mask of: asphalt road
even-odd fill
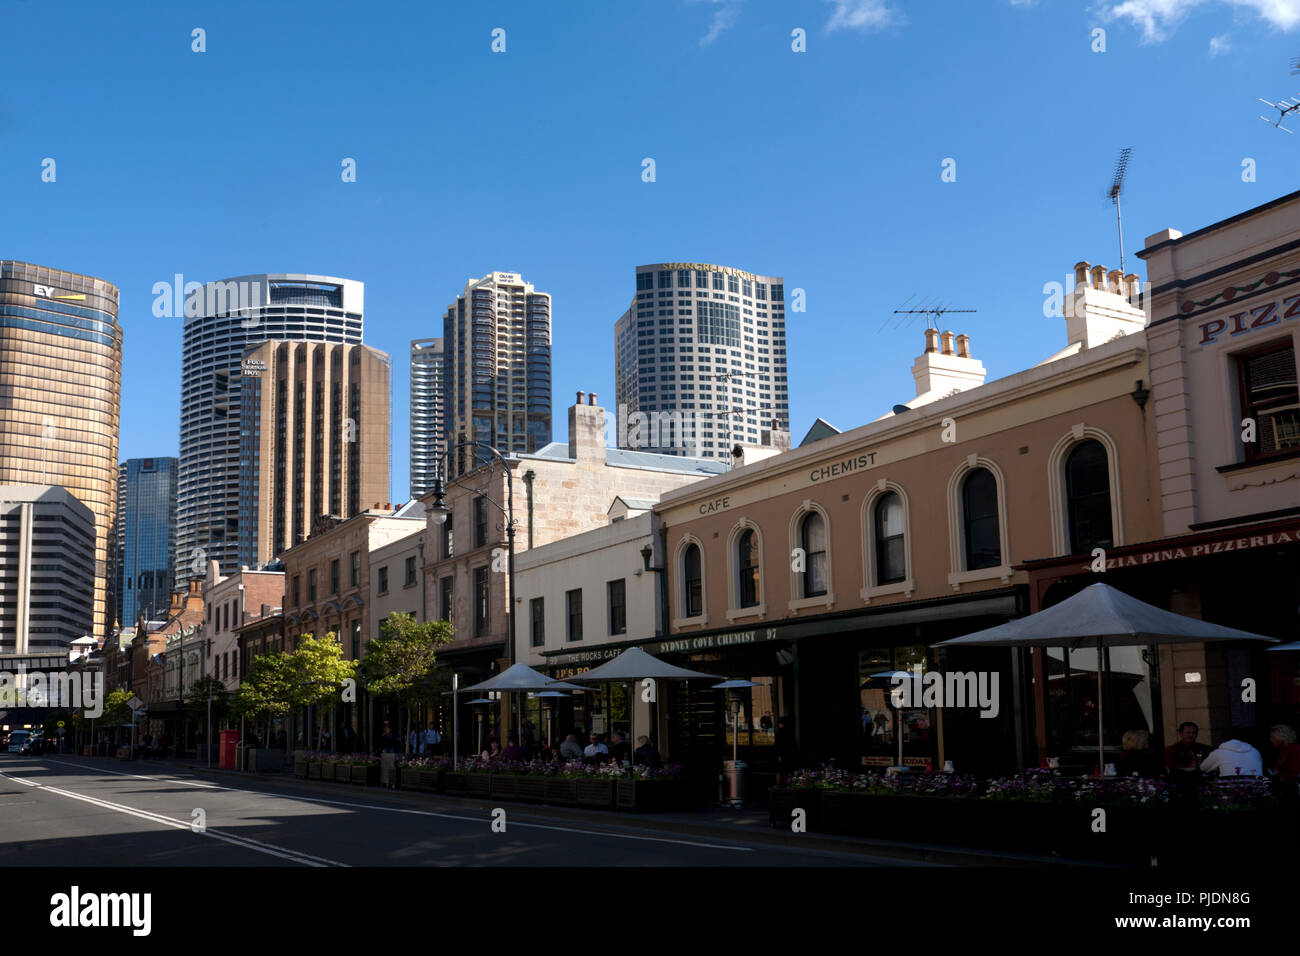
[[[204,777],[193,772],[59,756],[26,757],[0,753],[0,866],[309,866],[679,866],[702,867],[801,866],[900,866],[914,862],[865,852],[781,845],[770,837],[682,832],[615,814],[548,814],[547,809],[505,804],[505,832],[493,830],[493,806],[465,801],[410,797],[367,788],[325,787],[248,777]]]

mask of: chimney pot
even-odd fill
[[[933,353],[938,351],[938,343],[939,333],[937,329],[926,328],[925,332],[926,342],[926,353]]]
[[[1105,282],[1106,270],[1104,265],[1099,264],[1092,267],[1091,274],[1091,285],[1093,289],[1100,291],[1105,290]]]
[[[964,358],[970,358],[969,340],[969,335],[963,333],[958,335],[956,338],[957,356]]]
[[[941,333],[942,347],[942,354],[947,355],[954,355],[953,342],[953,333],[950,331],[945,331]]]
[[[576,394],[576,404],[581,406],[584,402],[585,392],[579,389]]]
[[[1080,261],[1075,264],[1075,280],[1076,288],[1080,288],[1085,287],[1088,283],[1088,275],[1091,264],[1086,261]]]
[[[1135,273],[1129,273],[1124,279],[1126,290],[1126,296],[1130,298],[1138,296],[1141,290],[1141,281],[1139,276]]]
[[[588,399],[588,404],[591,406],[596,406],[597,395],[594,391],[589,394]]]
[[[1119,269],[1114,269],[1109,272],[1107,277],[1108,283],[1108,290],[1114,294],[1123,295],[1123,284],[1122,286],[1123,274]]]

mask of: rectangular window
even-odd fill
[[[636,274],[637,290],[639,291],[653,289],[654,273],[649,271]]]
[[[481,495],[474,500],[475,540],[475,548],[484,547],[487,543],[487,499]]]
[[[619,579],[607,582],[608,601],[609,635],[621,635],[626,633],[626,602],[625,579]]]
[[[544,597],[530,599],[530,622],[531,646],[535,648],[544,647],[545,640],[544,631]]]
[[[474,601],[475,611],[474,634],[477,638],[487,635],[489,624],[489,579],[490,569],[487,565],[474,569]]]
[[[1300,447],[1300,393],[1297,388],[1297,369],[1293,344],[1289,340],[1237,356],[1238,385],[1241,405],[1241,417],[1255,422],[1255,442],[1244,442],[1246,460],[1266,458]]]
[[[300,576],[296,575],[292,578],[291,597],[291,606],[296,607],[300,605]]]
[[[308,602],[313,603],[317,600],[316,579],[316,569],[310,569],[308,572]]]
[[[416,582],[416,556],[409,556],[405,558],[405,586],[413,586]]]
[[[378,593],[385,594],[388,592],[388,570],[387,566],[381,566],[378,570]]]
[[[440,619],[450,622],[452,621],[453,603],[453,577],[447,576],[440,580],[439,598],[440,606]]]
[[[359,586],[360,576],[360,551],[353,551],[350,556],[350,587],[355,588]]]
[[[567,641],[582,641],[582,589],[566,591],[567,633]]]
[[[453,515],[448,513],[442,527],[443,558],[449,558],[454,557]]]
[[[330,564],[331,586],[331,593],[335,595],[339,594],[340,578],[339,559],[333,559]]]

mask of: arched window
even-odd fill
[[[703,615],[702,594],[702,565],[699,545],[689,544],[683,555],[683,596],[685,617],[690,618]]]
[[[800,544],[805,556],[805,570],[803,574],[803,594],[805,598],[825,595],[827,591],[827,575],[826,534],[825,523],[820,513],[813,511],[806,515],[800,524]]]
[[[976,468],[969,473],[963,482],[961,499],[963,512],[965,569],[969,571],[1000,566],[1002,562],[998,505],[998,492],[996,478],[988,468]]]
[[[737,551],[738,585],[737,594],[739,607],[744,608],[757,606],[759,602],[759,556],[757,536],[752,528],[742,532],[737,539]]]
[[[1113,545],[1112,515],[1107,454],[1103,445],[1095,439],[1086,439],[1075,446],[1069,453],[1064,462],[1065,480],[1066,516],[1070,553],[1075,554],[1087,553],[1098,547],[1108,548]]]
[[[874,525],[876,568],[876,585],[882,585],[902,581],[906,578],[904,527],[904,509],[900,496],[891,490],[877,500],[874,510]]]

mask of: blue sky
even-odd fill
[[[991,380],[1030,366],[1065,345],[1064,319],[1043,317],[1044,282],[1064,282],[1078,259],[1117,266],[1114,212],[1104,195],[1119,147],[1134,147],[1123,210],[1128,270],[1145,236],[1171,226],[1187,232],[1300,188],[1300,140],[1263,124],[1257,99],[1299,95],[1300,0],[1129,0],[1120,4],[1056,0],[612,0],[608,2],[188,3],[183,10],[132,4],[6,0],[0,48],[0,255],[100,276],[119,285],[125,341],[121,458],[177,453],[180,320],[154,318],[152,285],[180,273],[197,282],[257,272],[313,272],[366,283],[365,342],[394,356],[392,500],[407,493],[408,340],[441,334],[441,313],[467,281],[495,269],[517,271],[553,296],[555,438],[565,438],[565,410],[579,388],[613,399],[613,324],[634,295],[634,266],[655,261],[707,261],[785,277],[786,290],[805,289],[808,311],[787,313],[792,427],[796,442],[817,415],[848,429],[913,396],[910,364],[923,345],[921,322],[880,331],[904,301],[931,297],[978,313],[952,316],[942,326],[968,332]],[[357,182],[340,180],[344,157],[357,160]],[[191,52],[193,28],[205,29],[207,52]],[[56,182],[41,182],[44,158],[56,160]],[[492,53],[492,30],[505,29],[506,52]],[[656,182],[642,182],[643,158],[656,160]],[[940,180],[944,159],[956,159],[956,182]],[[791,51],[793,29],[806,30],[806,52]],[[1092,52],[1096,27],[1105,29],[1105,53]],[[1242,182],[1243,160],[1254,159],[1255,182]]]

